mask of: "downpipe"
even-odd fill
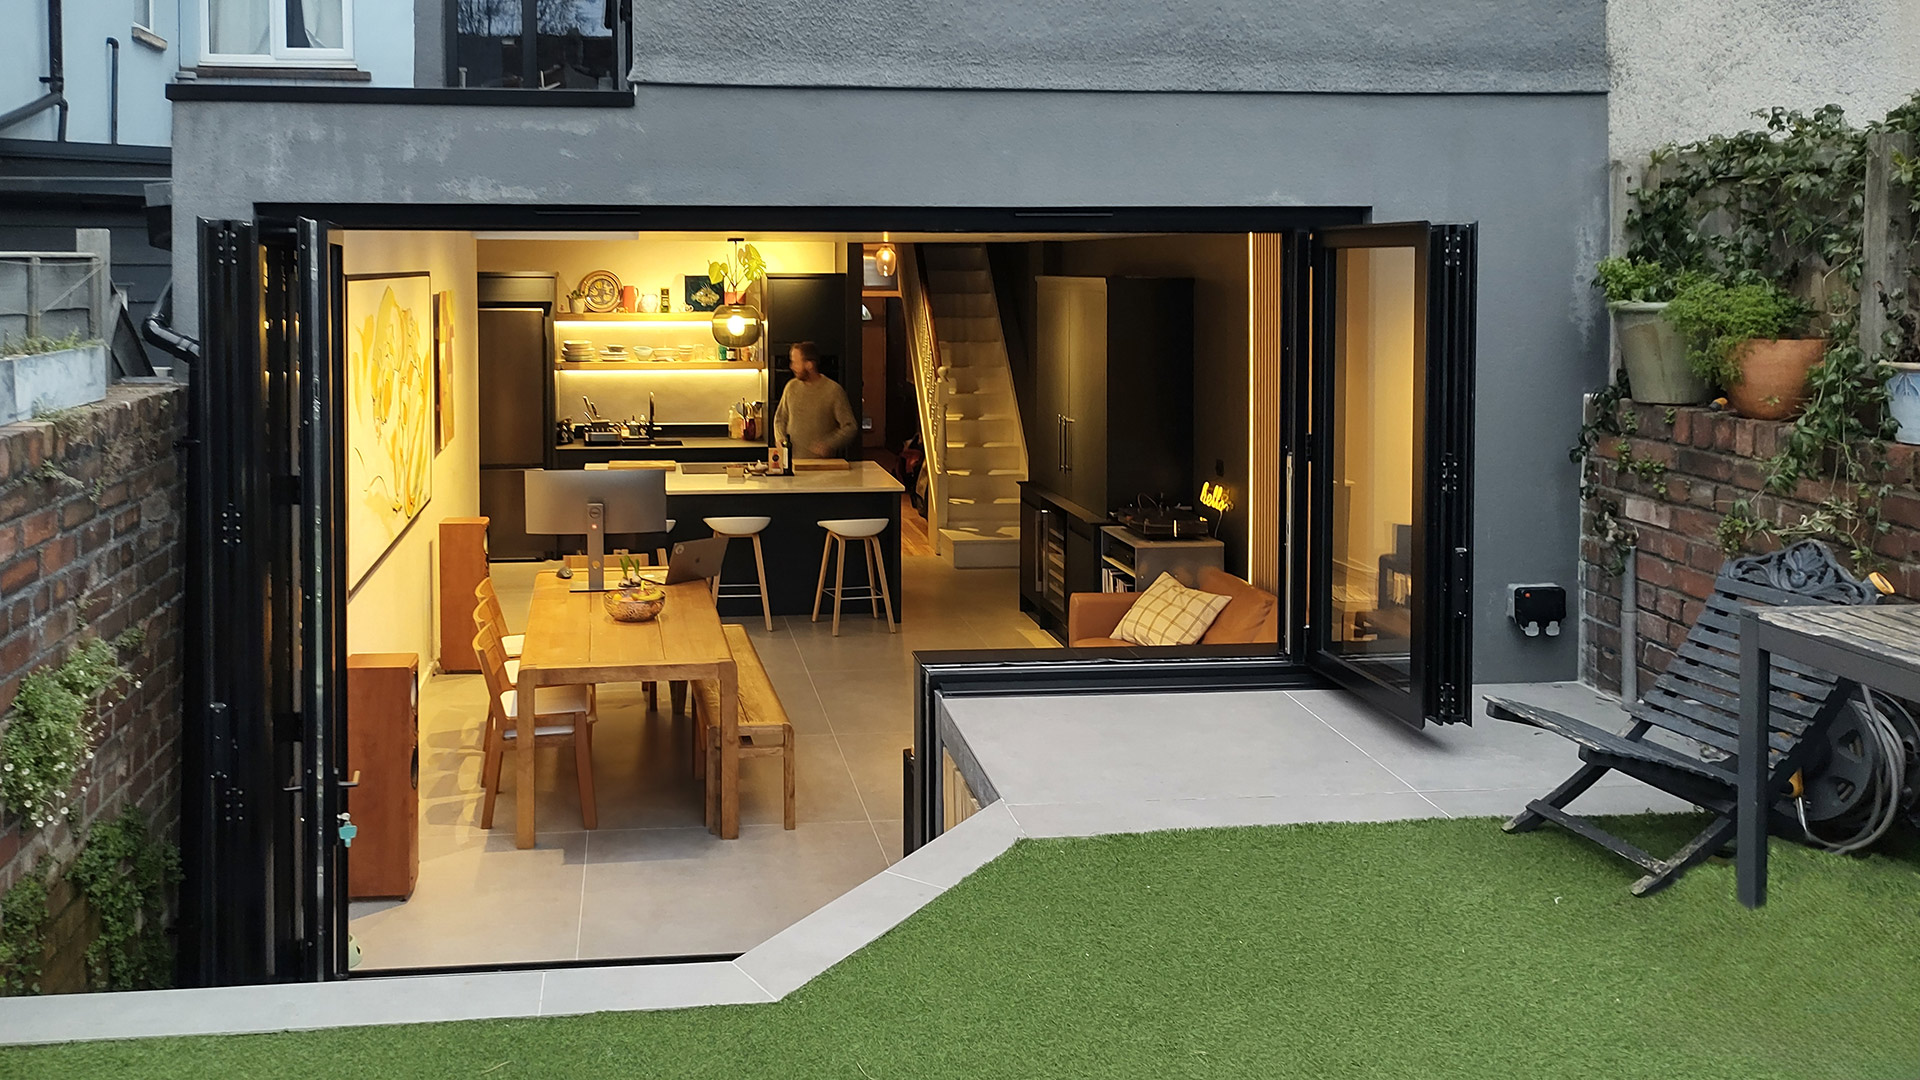
[[[1638,669],[1637,617],[1638,613],[1637,580],[1637,545],[1625,549],[1622,576],[1621,624],[1620,630],[1621,650],[1621,663],[1619,677],[1621,700],[1624,706],[1631,708],[1639,699],[1637,683]]]
[[[38,99],[0,115],[0,131],[49,109],[58,109],[56,140],[62,142],[67,140],[69,105],[64,96],[63,14],[61,0],[48,0],[48,41],[49,51],[48,74],[38,79],[47,87],[47,92]]]

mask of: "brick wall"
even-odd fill
[[[145,631],[144,644],[122,655],[137,682],[103,717],[105,730],[83,776],[90,782],[79,819],[37,829],[0,811],[0,893],[29,872],[59,878],[50,888],[50,954],[42,984],[49,992],[84,988],[83,953],[90,936],[87,915],[63,875],[91,823],[132,803],[147,811],[159,837],[177,840],[180,790],[182,537],[185,487],[175,443],[184,436],[185,406],[183,388],[170,385],[115,385],[104,402],[74,410],[57,421],[0,425],[0,730],[24,674],[62,661],[73,644],[88,634],[110,639],[135,626]],[[49,464],[73,480],[51,475]]]
[[[1720,548],[1715,532],[1736,500],[1748,500],[1755,518],[1772,522],[1796,522],[1834,492],[1826,482],[1801,481],[1792,492],[1777,496],[1764,492],[1767,464],[1790,427],[1785,423],[1743,419],[1723,412],[1632,403],[1621,407],[1628,435],[1602,437],[1589,459],[1587,481],[1597,486],[1599,498],[1619,505],[1619,522],[1638,537],[1639,685],[1644,692],[1685,638],[1728,555]],[[1603,689],[1618,692],[1620,667],[1621,576],[1605,571],[1615,554],[1600,537],[1604,527],[1590,498],[1582,509],[1582,678]],[[1881,516],[1892,527],[1875,542],[1881,570],[1903,597],[1920,597],[1920,496],[1913,485],[1920,476],[1920,448],[1889,444],[1885,478],[1895,491],[1880,503]],[[1779,544],[1758,536],[1742,548],[1747,553],[1768,551]],[[1635,462],[1657,462],[1665,471],[1631,465]]]

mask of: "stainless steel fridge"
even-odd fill
[[[549,274],[483,274],[479,276],[478,376],[479,500],[481,513],[489,518],[489,555],[497,561],[553,558],[554,537],[529,534],[525,528],[524,472],[547,467],[553,433],[550,402],[552,382],[550,357],[553,339],[552,308],[556,285]]]

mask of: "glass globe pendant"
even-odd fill
[[[893,278],[897,269],[898,257],[897,249],[890,241],[887,233],[883,232],[883,241],[874,253],[875,271],[883,278]]]
[[[715,339],[719,344],[732,348],[741,348],[753,345],[758,342],[762,334],[762,321],[759,311],[751,305],[734,303],[717,306],[713,311],[712,330]]]

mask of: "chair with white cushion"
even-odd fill
[[[832,627],[833,636],[838,636],[843,598],[869,599],[874,617],[881,617],[883,602],[888,632],[896,632],[887,581],[884,555],[879,538],[891,522],[885,518],[863,519],[827,519],[816,523],[827,532],[811,621],[819,621],[820,600],[829,593],[834,597]],[[864,541],[868,575],[867,585],[854,589],[850,597],[844,585],[845,552],[848,541]],[[826,588],[827,569],[837,543],[839,548],[833,589]]]
[[[521,654],[524,643],[524,634],[507,634],[507,624],[502,607],[489,575],[480,579],[475,589],[475,598],[488,608],[487,620],[494,628],[500,640],[504,655],[509,658],[517,658]]]
[[[588,829],[598,828],[592,766],[592,726],[596,719],[594,687],[586,685],[559,685],[539,688],[535,693],[534,740],[568,738],[573,739],[583,825]],[[491,829],[505,748],[512,743],[517,752],[532,752],[532,747],[518,747],[519,694],[506,677],[506,662],[497,636],[483,628],[473,640],[490,694],[482,781],[484,789],[481,826]]]
[[[773,630],[760,534],[770,523],[770,517],[762,516],[717,517],[705,517],[704,522],[713,532],[714,537],[729,540],[741,538],[751,539],[756,566],[757,580],[752,586],[741,583],[731,585],[723,584],[723,574],[718,572],[712,580],[712,595],[717,604],[718,599],[733,597],[746,598],[757,596],[761,604],[765,626],[769,633]]]

